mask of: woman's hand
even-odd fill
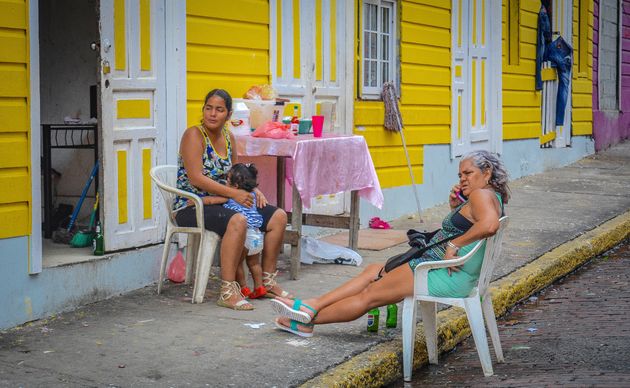
[[[443,260],[450,260],[459,258],[457,255],[457,250],[449,245],[449,246],[446,247],[445,254],[443,258]],[[451,267],[446,268],[449,276],[451,276],[452,272],[459,272],[461,267],[462,266],[455,266]]]
[[[262,192],[257,188],[255,188],[253,192],[255,193],[256,197],[257,207],[260,208],[264,208],[268,203],[266,198]]]
[[[235,191],[231,198],[238,203],[248,208],[252,206],[253,202],[253,198],[250,193],[244,190],[240,189],[235,189]]]
[[[457,196],[455,193],[461,190],[461,185],[457,184],[452,187],[452,188],[449,194],[449,205],[451,209],[453,209],[460,205],[462,202]]]

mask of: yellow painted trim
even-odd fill
[[[557,72],[555,68],[546,68],[541,70],[541,77],[542,81],[547,81],[556,80],[557,78]]]
[[[316,80],[323,80],[323,55],[322,22],[322,0],[316,0],[315,3],[315,72]]]
[[[115,61],[115,70],[125,70],[126,66],[126,29],[125,6],[125,0],[114,0],[114,39]]]
[[[151,71],[151,9],[150,0],[140,0],[140,46],[141,50],[140,52],[141,60],[140,67],[142,71]]]
[[[520,33],[520,0],[507,0],[508,10],[508,38],[507,42],[509,46],[508,49],[508,63],[511,65],[518,65],[520,61],[519,55]]]
[[[336,81],[336,74],[337,70],[336,65],[336,43],[337,39],[336,22],[336,0],[330,0],[330,81]]]
[[[461,132],[462,124],[462,109],[461,107],[462,97],[460,93],[457,97],[457,105],[458,103],[457,110],[458,119],[457,138],[461,139],[462,130]]]
[[[463,3],[462,5],[462,0],[459,0],[458,9],[458,48],[462,46],[462,9]]]
[[[283,67],[282,44],[282,0],[276,0],[276,74],[277,78],[282,78]]]
[[[485,46],[485,35],[486,17],[485,13],[486,11],[485,6],[486,2],[485,0],[481,0],[482,7],[481,18],[481,44]]]
[[[477,6],[477,0],[473,0],[472,15],[473,16],[472,21],[472,41],[473,45],[477,45],[477,12],[476,14]]]
[[[462,76],[462,66],[458,65],[456,66],[455,67],[455,76],[459,78]]]
[[[300,46],[300,0],[293,0],[293,78],[298,79],[301,77]]]
[[[481,59],[481,86],[480,84],[481,91],[481,119],[480,117],[481,125],[484,126],[485,124],[486,119],[485,104],[485,91],[486,93],[485,86],[485,59]]]
[[[472,127],[475,127],[476,123],[476,60],[472,59],[472,66],[471,75],[472,73],[471,82],[471,123]]]
[[[117,151],[118,183],[118,220],[119,224],[124,224],[128,222],[128,201],[127,178],[127,151],[122,150]]]
[[[142,171],[143,193],[143,211],[144,219],[151,219],[152,217],[153,204],[152,197],[152,187],[151,180],[149,172],[152,166],[152,148],[144,148],[142,151]]]
[[[588,71],[588,36],[589,2],[591,1],[585,0],[579,0],[578,40],[578,58],[579,56],[578,65],[578,72],[582,73]]]
[[[556,137],[556,132],[554,131],[540,136],[540,144],[544,144],[549,142],[555,139]]]
[[[151,117],[151,101],[147,99],[135,99],[133,100],[117,100],[117,119],[126,119],[147,118],[147,119]]]

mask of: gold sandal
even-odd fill
[[[267,272],[263,272],[263,286],[268,290],[264,297],[273,299],[277,297],[287,298],[291,299],[294,297],[291,294],[284,290],[279,294],[273,291],[273,288],[277,285],[277,281],[275,279],[279,271],[276,271],[272,273]]]
[[[217,305],[235,310],[244,311],[249,311],[254,309],[254,306],[250,304],[247,300],[245,300],[243,295],[242,295],[239,283],[235,281],[228,281],[222,280],[221,287],[221,293],[219,298],[217,301]],[[242,299],[234,303],[227,302],[233,295],[240,295]]]

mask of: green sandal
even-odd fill
[[[279,323],[276,318],[275,323],[276,327],[284,331],[286,331],[304,338],[309,338],[313,336],[313,332],[302,332],[298,330],[298,325],[306,327],[314,327],[314,324],[300,322],[293,320],[289,321],[291,322],[289,327],[283,325]]]
[[[317,315],[318,311],[308,305],[303,303],[301,299],[294,299],[293,306],[290,306],[277,299],[272,299],[270,302],[274,311],[279,315],[290,318],[292,320],[297,321],[303,323],[310,323]],[[300,310],[300,307],[304,307],[312,311],[315,314],[311,317],[307,312]]]

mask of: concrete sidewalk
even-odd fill
[[[367,334],[365,316],[351,323],[319,326],[313,338],[305,340],[274,329],[272,311],[267,300],[253,302],[256,308],[254,312],[236,312],[214,305],[218,289],[217,281],[210,281],[206,304],[194,305],[187,302],[191,290],[183,286],[168,287],[163,295],[157,296],[153,287],[87,306],[76,311],[0,333],[0,386],[244,386],[377,386],[400,378],[400,329],[383,329],[377,334]],[[511,221],[504,242],[504,255],[495,274],[493,301],[499,315],[519,301],[630,235],[630,141],[612,149],[563,168],[524,178],[511,183],[513,197],[506,209]],[[336,265],[303,265],[300,281],[287,281],[288,259],[280,258],[281,285],[301,297],[307,297],[335,287],[359,272],[361,268]],[[449,309],[440,313],[440,330],[443,350],[450,348],[469,334],[464,315],[457,310]],[[448,210],[445,205],[425,211],[423,225],[412,219],[396,219],[391,225],[404,230],[411,227],[433,230]],[[406,249],[405,244],[381,251],[361,251],[366,263],[379,262]],[[426,362],[423,334],[419,329],[416,348],[416,365]]]

